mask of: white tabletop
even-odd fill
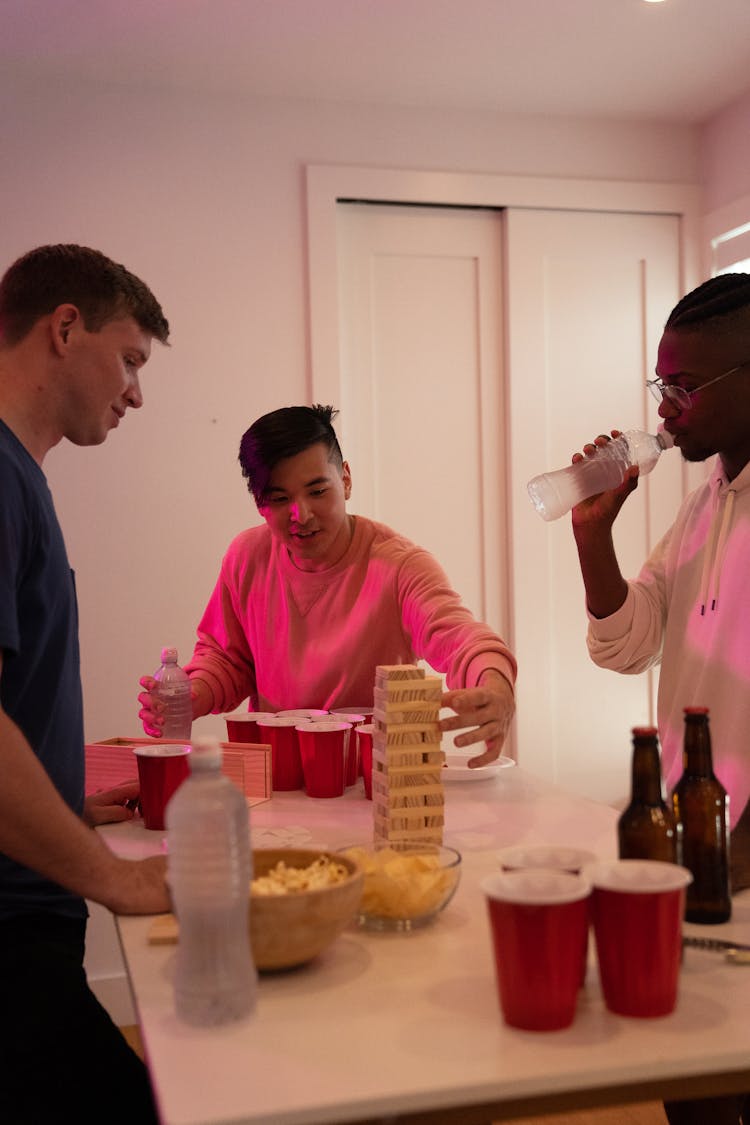
[[[362,1121],[435,1112],[440,1122],[450,1121],[449,1108],[464,1107],[464,1122],[481,1120],[480,1106],[492,1107],[485,1118],[555,1104],[607,1102],[608,1097],[689,1096],[711,1075],[710,1089],[750,1088],[750,967],[728,965],[720,954],[688,949],[685,954],[678,1007],[672,1016],[651,1021],[612,1016],[603,1006],[593,956],[573,1027],[559,1033],[527,1033],[504,1026],[497,1001],[488,922],[478,882],[497,867],[496,850],[514,843],[548,843],[591,849],[604,858],[614,857],[616,812],[612,808],[568,795],[515,768],[501,771],[493,780],[446,784],[446,842],[463,853],[462,881],[453,900],[434,924],[410,934],[379,934],[350,928],[316,961],[295,971],[261,975],[257,1011],[243,1022],[218,1029],[195,1030],[175,1018],[171,980],[175,948],[147,945],[150,918],[120,918],[118,924],[150,1069],[165,1125],[252,1123],[268,1125]],[[309,844],[331,846],[370,840],[372,808],[358,787],[339,800],[312,800],[301,794],[279,794],[250,813],[255,843],[268,846],[310,833]],[[138,856],[158,849],[162,836],[132,824],[106,828],[107,840],[122,854]],[[735,899],[733,921],[722,927],[686,927],[698,935],[750,940],[750,898]]]

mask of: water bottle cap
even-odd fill
[[[162,664],[170,662],[176,663],[178,658],[178,651],[176,647],[168,646],[161,649],[161,660]]]
[[[223,755],[223,751],[219,739],[214,736],[198,736],[192,740],[192,751],[190,757],[191,768],[193,771],[205,769],[214,769],[221,766]]]
[[[657,429],[657,438],[662,449],[668,449],[674,447],[674,436],[666,430],[663,423],[660,423]]]

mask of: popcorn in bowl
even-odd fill
[[[453,896],[460,880],[461,854],[448,846],[425,845],[410,845],[403,850],[386,847],[374,849],[355,845],[340,850],[342,854],[355,862],[364,873],[364,884],[358,919],[361,926],[368,929],[407,931],[429,923],[443,910]]]
[[[328,887],[342,882],[350,876],[351,872],[349,868],[329,855],[321,854],[311,863],[303,867],[288,865],[284,859],[280,860],[264,874],[252,879],[250,892],[254,895],[270,895],[291,894]]]
[[[249,889],[249,926],[252,949],[256,967],[264,972],[304,965],[326,950],[349,924],[356,919],[362,891],[363,873],[351,858],[317,849],[291,848],[257,848],[253,850],[254,878]],[[155,917],[147,938],[151,944],[164,944],[179,941],[179,926],[173,913]]]

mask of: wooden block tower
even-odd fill
[[[387,844],[396,848],[419,843],[442,844],[444,819],[444,794],[441,773],[444,760],[438,723],[443,682],[436,676],[426,677],[424,670],[413,665],[377,665],[374,695],[374,716],[372,786],[375,844]]]

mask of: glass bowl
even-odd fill
[[[433,921],[451,900],[459,884],[461,871],[461,854],[451,847],[425,844],[369,847],[353,845],[340,849],[343,854],[357,863],[364,873],[363,890],[357,918],[359,926],[367,930],[404,932],[419,928]]]

